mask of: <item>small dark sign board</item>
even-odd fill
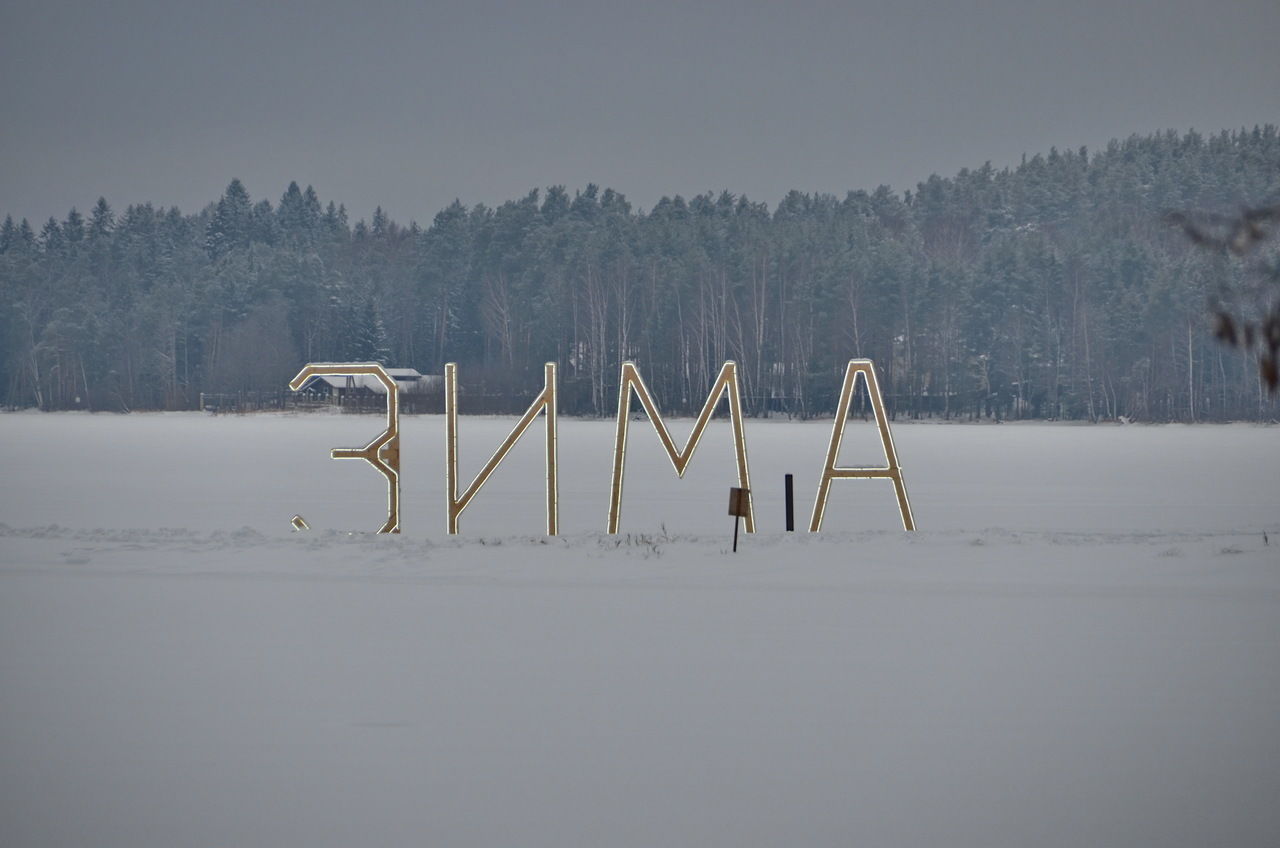
[[[739,519],[749,514],[750,500],[750,489],[731,487],[728,514],[735,517],[734,527],[733,550],[736,554],[738,537]]]

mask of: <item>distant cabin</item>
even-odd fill
[[[378,379],[371,375],[318,375],[309,379],[299,390],[318,400],[324,399],[339,405],[352,401],[370,399],[376,395],[385,395],[386,389]],[[399,393],[402,397],[407,394],[422,394],[443,390],[443,375],[424,375],[412,368],[389,368],[385,369],[399,387]]]

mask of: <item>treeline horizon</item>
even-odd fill
[[[7,408],[134,410],[197,408],[201,393],[279,392],[306,361],[375,361],[435,374],[457,361],[464,398],[486,398],[486,410],[522,410],[541,386],[543,361],[560,364],[560,408],[565,414],[613,415],[621,361],[634,360],[665,413],[696,413],[725,360],[737,360],[747,414],[821,415],[833,411],[847,360],[873,358],[894,416],[1170,421],[1275,419],[1280,408],[1259,379],[1256,356],[1217,344],[1206,304],[1216,290],[1241,284],[1250,270],[1242,260],[1196,247],[1163,217],[1173,210],[1234,212],[1280,199],[1280,135],[1271,124],[1210,135],[1169,131],[1113,141],[1100,151],[1050,149],[999,171],[989,164],[921,182],[913,191],[850,191],[843,197],[792,191],[774,207],[726,192],[663,198],[646,212],[612,189],[549,187],[493,207],[452,202],[426,227],[398,224],[381,211],[352,225],[344,207],[292,182],[277,202],[253,199],[238,179],[198,214],[138,203],[118,212],[104,198],[85,216],[75,210],[39,227],[7,217],[0,229],[0,397]]]

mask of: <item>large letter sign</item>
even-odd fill
[[[546,533],[555,536],[558,532],[557,423],[557,367],[555,363],[546,363],[544,367],[544,388],[505,440],[494,453],[464,493],[458,495],[458,477],[457,368],[455,363],[446,363],[445,368],[446,445],[447,485],[447,533],[457,534],[459,518],[464,509],[520,437],[542,410],[546,411]]]
[[[872,360],[849,360],[843,383],[826,460],[811,519],[810,532],[820,531],[832,479],[885,478],[893,480],[904,530],[915,530],[914,522],[897,458]],[[862,374],[866,383],[886,459],[886,466],[871,468],[853,468],[837,467],[836,464],[858,374]]]
[[[870,359],[849,360],[845,373],[829,446],[811,518],[810,532],[820,531],[833,479],[888,479],[893,482],[904,530],[916,530],[874,366]],[[678,477],[682,478],[722,396],[726,396],[734,443],[739,488],[745,495],[751,488],[736,362],[725,361],[683,448],[678,448],[634,362],[624,361],[621,368],[607,533],[618,534],[632,395],[636,395]],[[544,365],[544,388],[464,491],[459,492],[458,447],[459,443],[457,365],[444,365],[447,533],[458,534],[461,514],[540,413],[545,413],[546,534],[558,535],[557,364],[549,362]],[[288,384],[293,391],[300,391],[317,377],[344,376],[350,389],[356,377],[372,377],[387,394],[387,427],[363,448],[332,448],[331,458],[363,459],[387,480],[388,517],[378,533],[400,533],[400,440],[398,414],[398,383],[382,365],[374,362],[356,363],[308,363]],[[837,462],[858,376],[865,380],[886,461],[883,467],[839,467]],[[749,497],[730,513],[743,516],[747,533],[755,533],[754,499]],[[304,518],[294,515],[293,526],[299,530],[310,529]],[[788,479],[788,530],[792,529],[789,474]]]
[[[622,364],[608,525],[608,533],[618,533],[631,394],[633,388],[648,416],[678,476],[682,477],[722,394],[727,393],[735,447],[740,489],[750,489],[748,465],[742,414],[735,363],[731,361],[725,362],[696,422],[683,450],[678,450],[657,408],[634,363],[627,361]],[[755,532],[754,508],[750,501],[745,521],[746,532]]]
[[[298,391],[314,376],[373,376],[387,391],[387,428],[363,448],[335,448],[331,450],[331,459],[349,458],[365,460],[386,478],[388,489],[388,518],[378,533],[399,533],[399,495],[400,447],[398,421],[398,386],[388,372],[378,363],[309,363],[288,383],[291,390]],[[293,526],[303,529],[308,525],[300,517],[295,517]]]

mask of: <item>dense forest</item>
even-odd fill
[[[902,195],[885,187],[838,196],[791,192],[774,207],[729,193],[666,198],[644,212],[613,190],[548,188],[492,208],[452,203],[425,228],[396,224],[380,210],[352,225],[345,209],[291,183],[277,203],[253,199],[238,179],[198,215],[143,204],[116,211],[104,198],[85,216],[74,210],[37,228],[7,218],[0,233],[0,397],[8,407],[108,410],[194,409],[202,392],[279,391],[304,362],[373,360],[439,374],[445,361],[458,361],[464,393],[500,401],[489,408],[524,408],[541,385],[543,361],[560,363],[562,411],[573,414],[612,415],[621,360],[635,360],[665,411],[698,409],[724,360],[738,361],[744,402],[751,414],[821,415],[834,407],[845,361],[856,356],[875,359],[888,403],[896,416],[1168,420],[1273,419],[1280,409],[1261,383],[1254,357],[1215,342],[1206,304],[1218,287],[1240,284],[1249,269],[1242,259],[1199,249],[1162,217],[1170,210],[1231,211],[1280,199],[1280,135],[1271,125],[1213,135],[1165,133],[1112,142],[1102,151],[1052,149],[1008,169],[968,168],[949,178],[934,176]]]

